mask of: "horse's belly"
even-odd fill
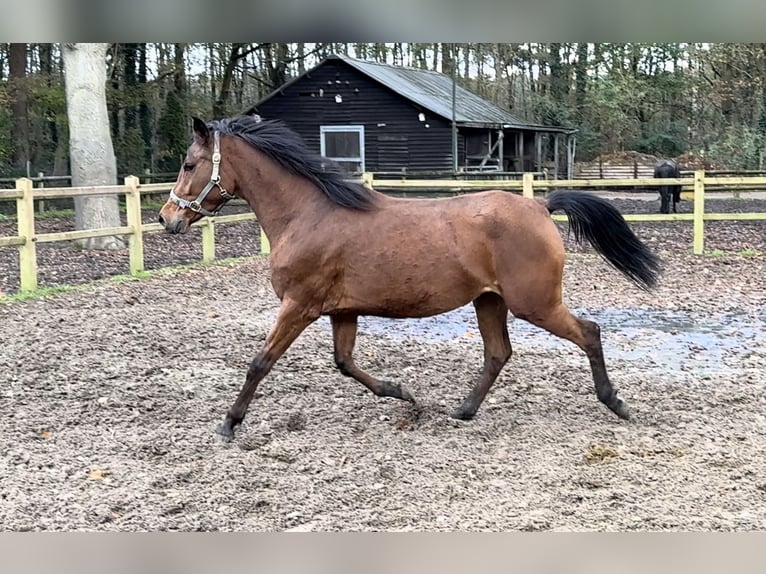
[[[348,313],[396,318],[417,317],[426,317],[441,314],[469,303],[483,292],[498,290],[492,283],[485,284],[463,277],[456,280],[444,277],[437,280],[417,280],[406,278],[399,279],[389,278],[365,285],[347,285],[341,297],[335,302],[328,302],[325,313]]]

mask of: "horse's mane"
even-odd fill
[[[279,120],[260,120],[259,116],[241,115],[208,122],[209,129],[218,131],[222,134],[238,137],[267,156],[292,173],[306,178],[322,191],[333,203],[343,207],[360,210],[371,210],[375,203],[375,194],[361,184],[346,181],[347,176],[338,164],[309,150],[302,138]]]

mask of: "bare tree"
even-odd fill
[[[13,147],[13,165],[19,172],[23,172],[30,157],[29,148],[28,90],[27,81],[27,61],[28,51],[26,43],[11,43],[9,50],[9,83],[11,90],[12,131]]]
[[[96,186],[115,185],[117,177],[116,163],[109,125],[109,117],[106,101],[106,56],[109,45],[105,43],[67,43],[62,45],[69,132],[71,170],[73,186]],[[106,195],[75,198],[76,229],[88,229],[120,226],[120,221],[117,195]],[[83,247],[94,249],[117,249],[124,246],[124,242],[118,237],[101,237],[84,240]]]

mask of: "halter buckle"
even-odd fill
[[[200,212],[202,208],[201,204],[196,200],[194,200],[190,202],[188,208],[195,212]]]

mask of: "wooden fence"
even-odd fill
[[[461,193],[486,189],[500,189],[522,193],[526,197],[534,197],[536,191],[548,191],[554,189],[586,189],[590,190],[639,187],[656,188],[665,185],[682,185],[682,194],[694,200],[694,211],[690,214],[624,214],[625,220],[639,222],[674,221],[693,221],[693,252],[698,255],[704,253],[704,221],[738,220],[743,221],[766,220],[766,212],[756,213],[705,213],[706,186],[715,186],[715,190],[726,190],[725,195],[739,196],[740,190],[756,188],[766,190],[766,177],[706,177],[705,171],[695,171],[692,178],[660,179],[588,179],[566,180],[536,180],[533,173],[525,173],[521,180],[428,181],[424,180],[376,179],[371,173],[364,174],[363,179],[365,184],[383,192],[395,193],[402,190],[412,193],[446,192]],[[566,221],[566,215],[554,215],[553,220]]]
[[[16,189],[0,190],[0,200],[16,199],[18,236],[0,237],[0,247],[17,246],[19,250],[20,291],[34,291],[38,284],[36,247],[38,243],[73,240],[106,236],[128,236],[129,271],[132,276],[144,271],[143,237],[145,233],[156,232],[162,229],[159,223],[142,224],[141,196],[168,191],[172,183],[140,184],[138,177],[128,176],[122,186],[66,188],[34,188],[32,180],[25,178],[16,180]],[[644,222],[667,221],[693,221],[694,227],[693,252],[698,255],[704,252],[704,221],[725,220],[766,220],[766,213],[738,213],[718,214],[705,212],[705,187],[710,186],[736,193],[738,189],[758,187],[766,190],[766,177],[706,177],[704,171],[696,171],[693,178],[666,179],[558,180],[536,180],[534,173],[525,173],[521,180],[439,180],[377,179],[370,173],[363,174],[363,183],[380,191],[393,194],[412,195],[454,194],[489,189],[502,189],[519,193],[527,197],[534,197],[535,192],[561,188],[582,189],[652,187],[664,185],[682,185],[682,190],[694,200],[694,211],[690,214],[624,214],[626,221]],[[99,195],[124,195],[126,202],[126,226],[108,228],[36,234],[34,200],[50,198],[93,196]],[[219,224],[255,220],[253,212],[204,218],[193,225],[202,228],[202,261],[209,262],[215,258],[215,226]],[[267,238],[261,232],[261,253],[269,253],[269,244]],[[566,216],[554,215],[555,220],[566,221]]]
[[[0,237],[0,247],[19,246],[20,291],[34,291],[38,287],[36,246],[40,243],[74,240],[107,236],[128,236],[129,272],[135,276],[144,270],[144,256],[143,241],[145,233],[162,231],[162,226],[158,223],[142,224],[141,196],[167,191],[172,187],[172,183],[150,184],[140,184],[138,177],[130,176],[125,178],[123,186],[51,188],[34,188],[31,179],[23,178],[16,181],[16,190],[0,190],[0,199],[16,199],[18,236]],[[126,226],[41,234],[36,235],[34,201],[49,198],[67,198],[105,195],[124,195],[126,204]],[[209,262],[215,259],[215,228],[218,224],[252,220],[256,219],[252,212],[201,219],[192,226],[202,228],[202,262]],[[268,254],[269,244],[262,232],[261,239],[261,251]]]

